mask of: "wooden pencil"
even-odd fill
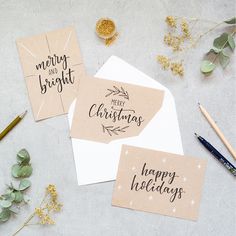
[[[236,153],[232,146],[231,145],[227,140],[220,129],[219,128],[208,112],[206,110],[199,102],[198,104],[200,109],[202,113],[205,117],[211,126],[215,131],[216,133],[227,148],[231,154],[234,158],[236,161]]]

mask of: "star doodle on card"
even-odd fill
[[[191,200],[191,205],[194,205],[195,203],[195,201],[193,200]]]

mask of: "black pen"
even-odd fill
[[[235,177],[236,175],[236,167],[231,164],[222,154],[218,151],[207,141],[202,137],[195,133],[195,135],[202,144],[207,150],[211,152],[212,155],[214,155],[214,157],[224,165]]]

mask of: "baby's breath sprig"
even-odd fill
[[[158,55],[157,58],[157,60],[161,66],[163,70],[168,70],[170,69],[173,75],[178,75],[182,77],[184,74],[184,70],[183,63],[182,61],[176,62],[178,61],[173,61],[169,58],[163,55]]]
[[[34,211],[23,224],[12,236],[14,236],[18,234],[21,230],[27,226],[34,225],[53,225],[56,223],[55,222],[52,218],[52,214],[56,212],[60,212],[62,208],[62,204],[58,202],[58,194],[55,185],[49,184],[46,188],[45,194],[43,198],[43,199],[38,207],[36,207]],[[34,223],[31,223],[34,218],[38,218],[37,219]]]
[[[163,70],[170,70],[173,75],[177,75],[181,77],[184,75],[184,54],[189,50],[195,47],[202,38],[217,28],[226,24],[234,26],[234,30],[230,33],[226,32],[219,37],[214,40],[213,46],[207,55],[211,53],[215,54],[213,61],[205,60],[202,63],[201,68],[201,72],[205,74],[211,73],[216,67],[215,62],[218,58],[220,63],[223,68],[224,68],[228,65],[229,61],[229,56],[224,48],[229,48],[233,51],[235,47],[234,37],[235,33],[236,17],[226,20],[222,22],[216,23],[210,20],[206,20],[195,18],[191,18],[171,16],[167,16],[165,20],[166,23],[169,28],[169,32],[164,36],[164,43],[173,50],[171,51],[177,55],[169,57],[162,55],[158,55],[157,58],[158,63],[160,64]],[[195,37],[192,36],[192,31],[196,24],[203,21],[210,23],[214,23],[214,25],[204,32],[199,34],[194,34]]]

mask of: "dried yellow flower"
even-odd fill
[[[189,38],[190,37],[189,26],[186,20],[183,19],[181,23],[181,29],[183,33],[185,38]]]
[[[57,194],[55,185],[49,185],[46,189],[47,193],[49,193],[53,201],[56,201],[58,194]]]
[[[170,68],[173,74],[176,75],[182,76],[184,75],[184,71],[183,64],[181,63],[176,62],[172,62]]]
[[[29,225],[32,225],[31,220],[36,216],[39,218],[37,222],[35,224],[47,225],[51,225],[55,224],[55,223],[51,217],[52,213],[54,212],[58,212],[61,210],[62,206],[63,205],[59,203],[57,198],[58,198],[57,190],[55,185],[54,185],[51,184],[46,187],[45,195],[39,207],[35,208],[34,212],[32,214],[18,230],[12,235],[16,235],[19,232],[25,227]]]
[[[175,18],[172,16],[167,16],[165,22],[166,20],[167,25],[169,25],[171,27],[176,28],[176,23],[177,23]]]
[[[43,210],[40,208],[35,208],[35,214],[40,218],[42,218],[44,215]]]
[[[161,55],[158,55],[157,58],[157,60],[162,67],[162,69],[167,70],[169,68],[170,64],[170,59],[165,56]]]
[[[40,224],[47,225],[45,224],[50,225],[56,224],[55,223],[47,213],[42,219],[40,222]]]
[[[55,185],[49,184],[47,188],[46,189],[47,192],[51,194],[51,193],[56,192],[56,188]]]
[[[182,37],[178,36],[175,36],[170,33],[168,33],[168,34],[164,36],[164,40],[165,44],[171,47],[173,51],[179,51],[183,50],[181,48],[181,44],[183,41]]]

